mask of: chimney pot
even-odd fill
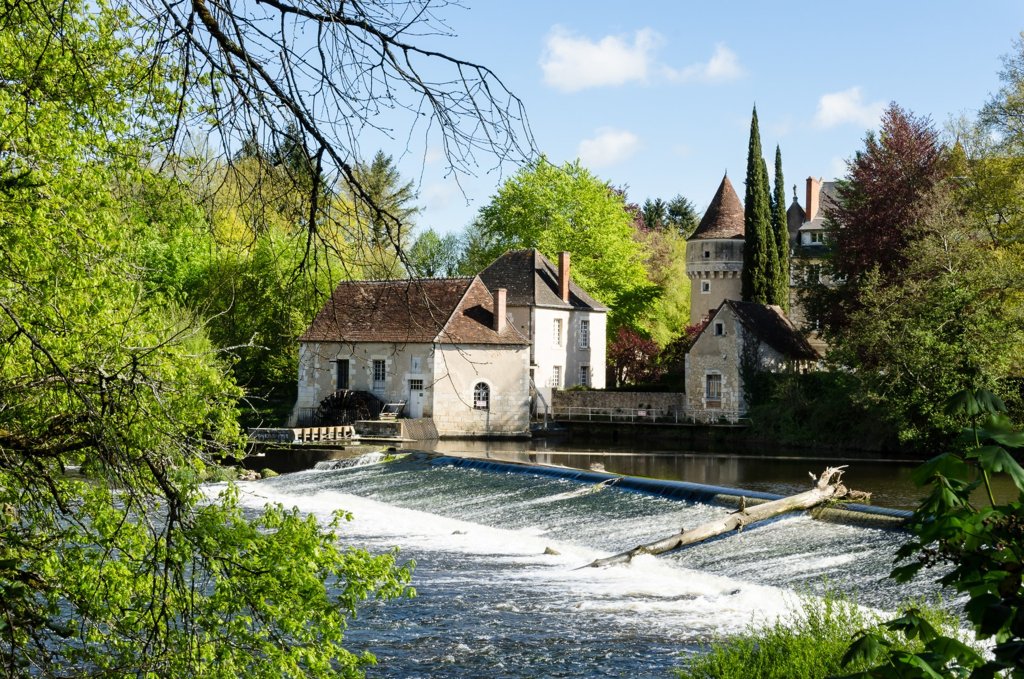
[[[494,314],[493,329],[499,333],[503,332],[505,328],[507,316],[507,309],[506,298],[507,292],[505,288],[499,288],[495,291],[494,300]]]
[[[569,284],[570,278],[570,253],[566,251],[562,251],[559,256],[559,295],[563,302],[568,303],[570,296],[570,288]]]

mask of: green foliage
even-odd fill
[[[637,312],[643,315],[641,324],[643,328],[658,345],[664,347],[683,334],[688,323],[690,310],[690,280],[686,275],[686,239],[675,230],[639,232],[637,237],[647,255],[646,265],[651,283],[659,288],[662,292],[645,308]]]
[[[626,208],[623,196],[576,162],[557,167],[542,157],[527,165],[502,185],[490,204],[481,209],[474,231],[478,232],[478,237],[471,240],[466,259],[478,264],[486,259],[484,266],[507,250],[536,248],[555,261],[560,251],[569,251],[572,256],[572,276],[575,281],[597,299],[612,308],[609,332],[620,326],[636,324],[660,291],[648,282],[641,247],[633,237],[632,219]],[[484,252],[474,251],[474,246],[487,248]]]
[[[850,315],[850,330],[834,337],[829,359],[837,365],[856,366],[857,389],[863,398],[887,408],[889,420],[901,428],[903,439],[921,442],[941,440],[957,431],[957,423],[944,409],[946,395],[970,388],[984,387],[996,391],[1015,409],[1020,406],[1016,380],[1024,353],[1024,315],[1020,290],[1024,289],[1024,259],[1019,249],[998,248],[980,238],[972,220],[964,215],[954,194],[934,193],[930,210],[919,226],[924,235],[907,247],[904,278],[899,284],[883,285],[878,274],[865,275],[858,310]]]
[[[0,667],[10,676],[359,676],[370,657],[350,655],[342,646],[345,623],[365,597],[406,594],[411,565],[399,566],[393,553],[375,556],[341,547],[338,519],[328,525],[275,506],[256,516],[246,515],[231,488],[217,498],[206,497],[200,484],[220,456],[241,451],[237,404],[242,396],[218,343],[212,342],[195,289],[222,260],[207,224],[181,184],[148,170],[157,163],[146,151],[167,134],[162,124],[175,114],[161,85],[171,67],[159,61],[126,10],[101,3],[43,1],[7,4],[0,16],[0,240],[0,606]],[[269,234],[258,266],[265,277],[279,250]],[[222,293],[230,278],[216,279]]]
[[[412,182],[403,182],[393,159],[379,150],[370,164],[358,163],[353,171],[359,190],[347,189],[338,196],[338,220],[343,223],[349,243],[350,267],[360,269],[359,277],[383,280],[405,277],[406,271],[406,257],[413,229],[413,219],[420,210],[413,203],[417,196]]]
[[[962,432],[960,448],[934,458],[915,471],[915,481],[932,489],[915,512],[909,526],[914,537],[897,552],[897,560],[908,562],[893,570],[891,577],[905,583],[927,567],[944,566],[939,582],[969,597],[963,611],[978,640],[991,644],[991,655],[984,655],[943,630],[938,630],[914,610],[884,624],[884,628],[921,641],[925,648],[911,652],[896,648],[875,630],[861,632],[849,649],[843,662],[874,665],[869,670],[849,675],[856,677],[967,677],[1019,676],[1024,670],[1024,596],[1021,584],[1024,573],[1024,470],[1016,459],[1024,445],[1024,434],[1010,427],[1001,398],[986,390],[963,390],[947,402],[950,414],[970,423]],[[997,504],[990,481],[996,474],[1008,474],[1017,491],[1016,499]],[[970,493],[981,484],[985,488],[989,506],[975,506]]]
[[[789,309],[790,256],[788,223],[786,212],[785,184],[782,167],[781,150],[777,144],[775,158],[774,192],[771,200],[772,226],[777,251],[775,277],[773,292],[773,301],[785,310]]]
[[[821,597],[802,596],[797,606],[791,607],[788,618],[764,627],[752,625],[741,635],[716,641],[702,654],[695,656],[685,668],[676,672],[679,679],[821,679],[841,671],[843,659],[852,635],[865,628],[871,628],[878,623],[877,617],[867,613],[853,602],[833,595]],[[872,637],[906,652],[920,650],[922,646],[911,634],[882,629]],[[935,608],[927,608],[922,614],[922,621],[951,634],[956,630],[957,619]],[[852,667],[868,668],[870,661],[855,660]]]
[[[462,251],[462,246],[457,235],[452,232],[441,237],[432,229],[428,229],[417,237],[410,248],[408,254],[410,266],[410,275],[423,278],[446,277],[457,275]]]
[[[742,296],[744,300],[764,304],[776,303],[774,293],[777,275],[778,255],[773,231],[767,173],[762,153],[757,114],[755,106],[752,116],[748,149],[745,198],[744,202],[745,220],[744,262],[742,272]]]
[[[827,372],[822,371],[805,373],[778,373],[758,372],[751,376],[748,386],[750,433],[760,438],[783,444],[806,446],[832,446],[862,450],[894,450],[899,447],[898,428],[887,419],[885,408],[877,403],[858,401],[858,383],[855,376],[843,371]]]

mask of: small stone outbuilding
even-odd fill
[[[748,405],[743,377],[757,372],[807,369],[821,359],[820,355],[807,341],[778,306],[731,300],[725,300],[715,311],[686,356],[687,415],[699,421],[736,421],[746,413]]]
[[[529,342],[508,319],[504,288],[491,292],[479,277],[380,281],[348,281],[340,284],[299,341],[298,395],[295,412],[316,407],[333,392],[343,389],[371,392],[386,402],[404,402],[403,415],[413,418],[432,418],[439,436],[517,436],[529,433]]]

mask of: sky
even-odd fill
[[[800,3],[766,2],[603,1],[465,0],[465,7],[451,6],[439,11],[454,36],[430,36],[429,44],[450,54],[489,66],[524,101],[538,151],[557,163],[576,159],[602,179],[627,190],[631,202],[685,195],[702,215],[726,172],[742,196],[752,106],[757,106],[763,147],[771,174],[775,145],[781,146],[788,201],[796,183],[801,205],[807,176],[835,179],[845,174],[845,162],[861,147],[867,130],[876,129],[881,111],[891,100],[916,114],[929,116],[940,129],[959,116],[972,117],[998,87],[1002,56],[1012,51],[1024,25],[1024,2],[1017,0],[971,2],[921,0]],[[422,210],[416,225],[446,233],[463,229],[517,167],[510,163],[494,171],[493,159],[483,158],[477,174],[458,183],[445,173],[443,154],[432,140],[396,133],[393,139],[370,140],[396,159],[403,176],[415,182]]]

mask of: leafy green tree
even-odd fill
[[[752,115],[748,151],[745,202],[745,228],[744,261],[742,272],[742,296],[744,300],[765,304],[773,303],[773,292],[775,285],[775,268],[771,263],[778,260],[771,224],[771,214],[767,175],[762,154],[756,106]]]
[[[835,335],[828,357],[835,366],[853,370],[863,398],[884,405],[892,421],[901,428],[903,438],[920,442],[939,440],[954,431],[956,424],[944,411],[946,395],[968,389],[986,388],[1001,394],[1014,408],[1019,408],[1017,379],[1024,350],[1024,320],[1020,290],[1024,289],[1024,258],[1018,249],[997,248],[983,238],[984,231],[971,220],[957,194],[947,189],[934,191],[928,196],[929,212],[914,228],[920,237],[905,248],[902,256],[905,261],[901,283],[886,284],[878,270],[863,276],[858,308],[849,318],[849,331]]]
[[[409,250],[410,274],[419,277],[449,277],[457,274],[461,257],[462,246],[457,235],[452,232],[441,237],[431,228],[419,235]]]
[[[782,167],[781,149],[777,144],[775,158],[774,192],[771,200],[772,220],[772,230],[774,234],[777,257],[776,278],[773,294],[773,303],[781,306],[784,310],[788,310],[789,306],[790,254],[788,225],[786,211],[785,184]]]
[[[683,334],[689,321],[690,293],[690,281],[686,274],[686,238],[673,229],[661,231],[639,232],[636,237],[646,255],[645,263],[650,283],[657,286],[662,292],[645,313],[641,323],[642,329],[660,346],[664,347]]]
[[[153,154],[180,110],[164,88],[174,66],[152,58],[157,47],[128,10],[72,0],[9,3],[0,12],[0,222],[0,407],[0,668],[8,676],[359,676],[371,657],[349,653],[343,646],[346,623],[366,596],[394,597],[404,593],[411,573],[390,554],[374,556],[339,544],[340,515],[330,525],[275,506],[254,517],[243,513],[234,488],[209,498],[199,482],[220,455],[241,452],[237,405],[241,393],[200,319],[182,300],[208,242],[199,237],[199,209],[189,208],[175,183],[152,178]],[[150,242],[166,232],[180,236],[161,245]]]
[[[480,210],[476,228],[492,254],[516,249],[537,248],[547,256],[556,259],[559,252],[568,250],[572,255],[572,276],[577,283],[612,309],[610,332],[620,325],[636,324],[657,297],[658,289],[648,282],[641,248],[633,236],[632,218],[626,210],[624,196],[576,162],[557,167],[542,157],[527,165],[502,185],[489,204]]]

